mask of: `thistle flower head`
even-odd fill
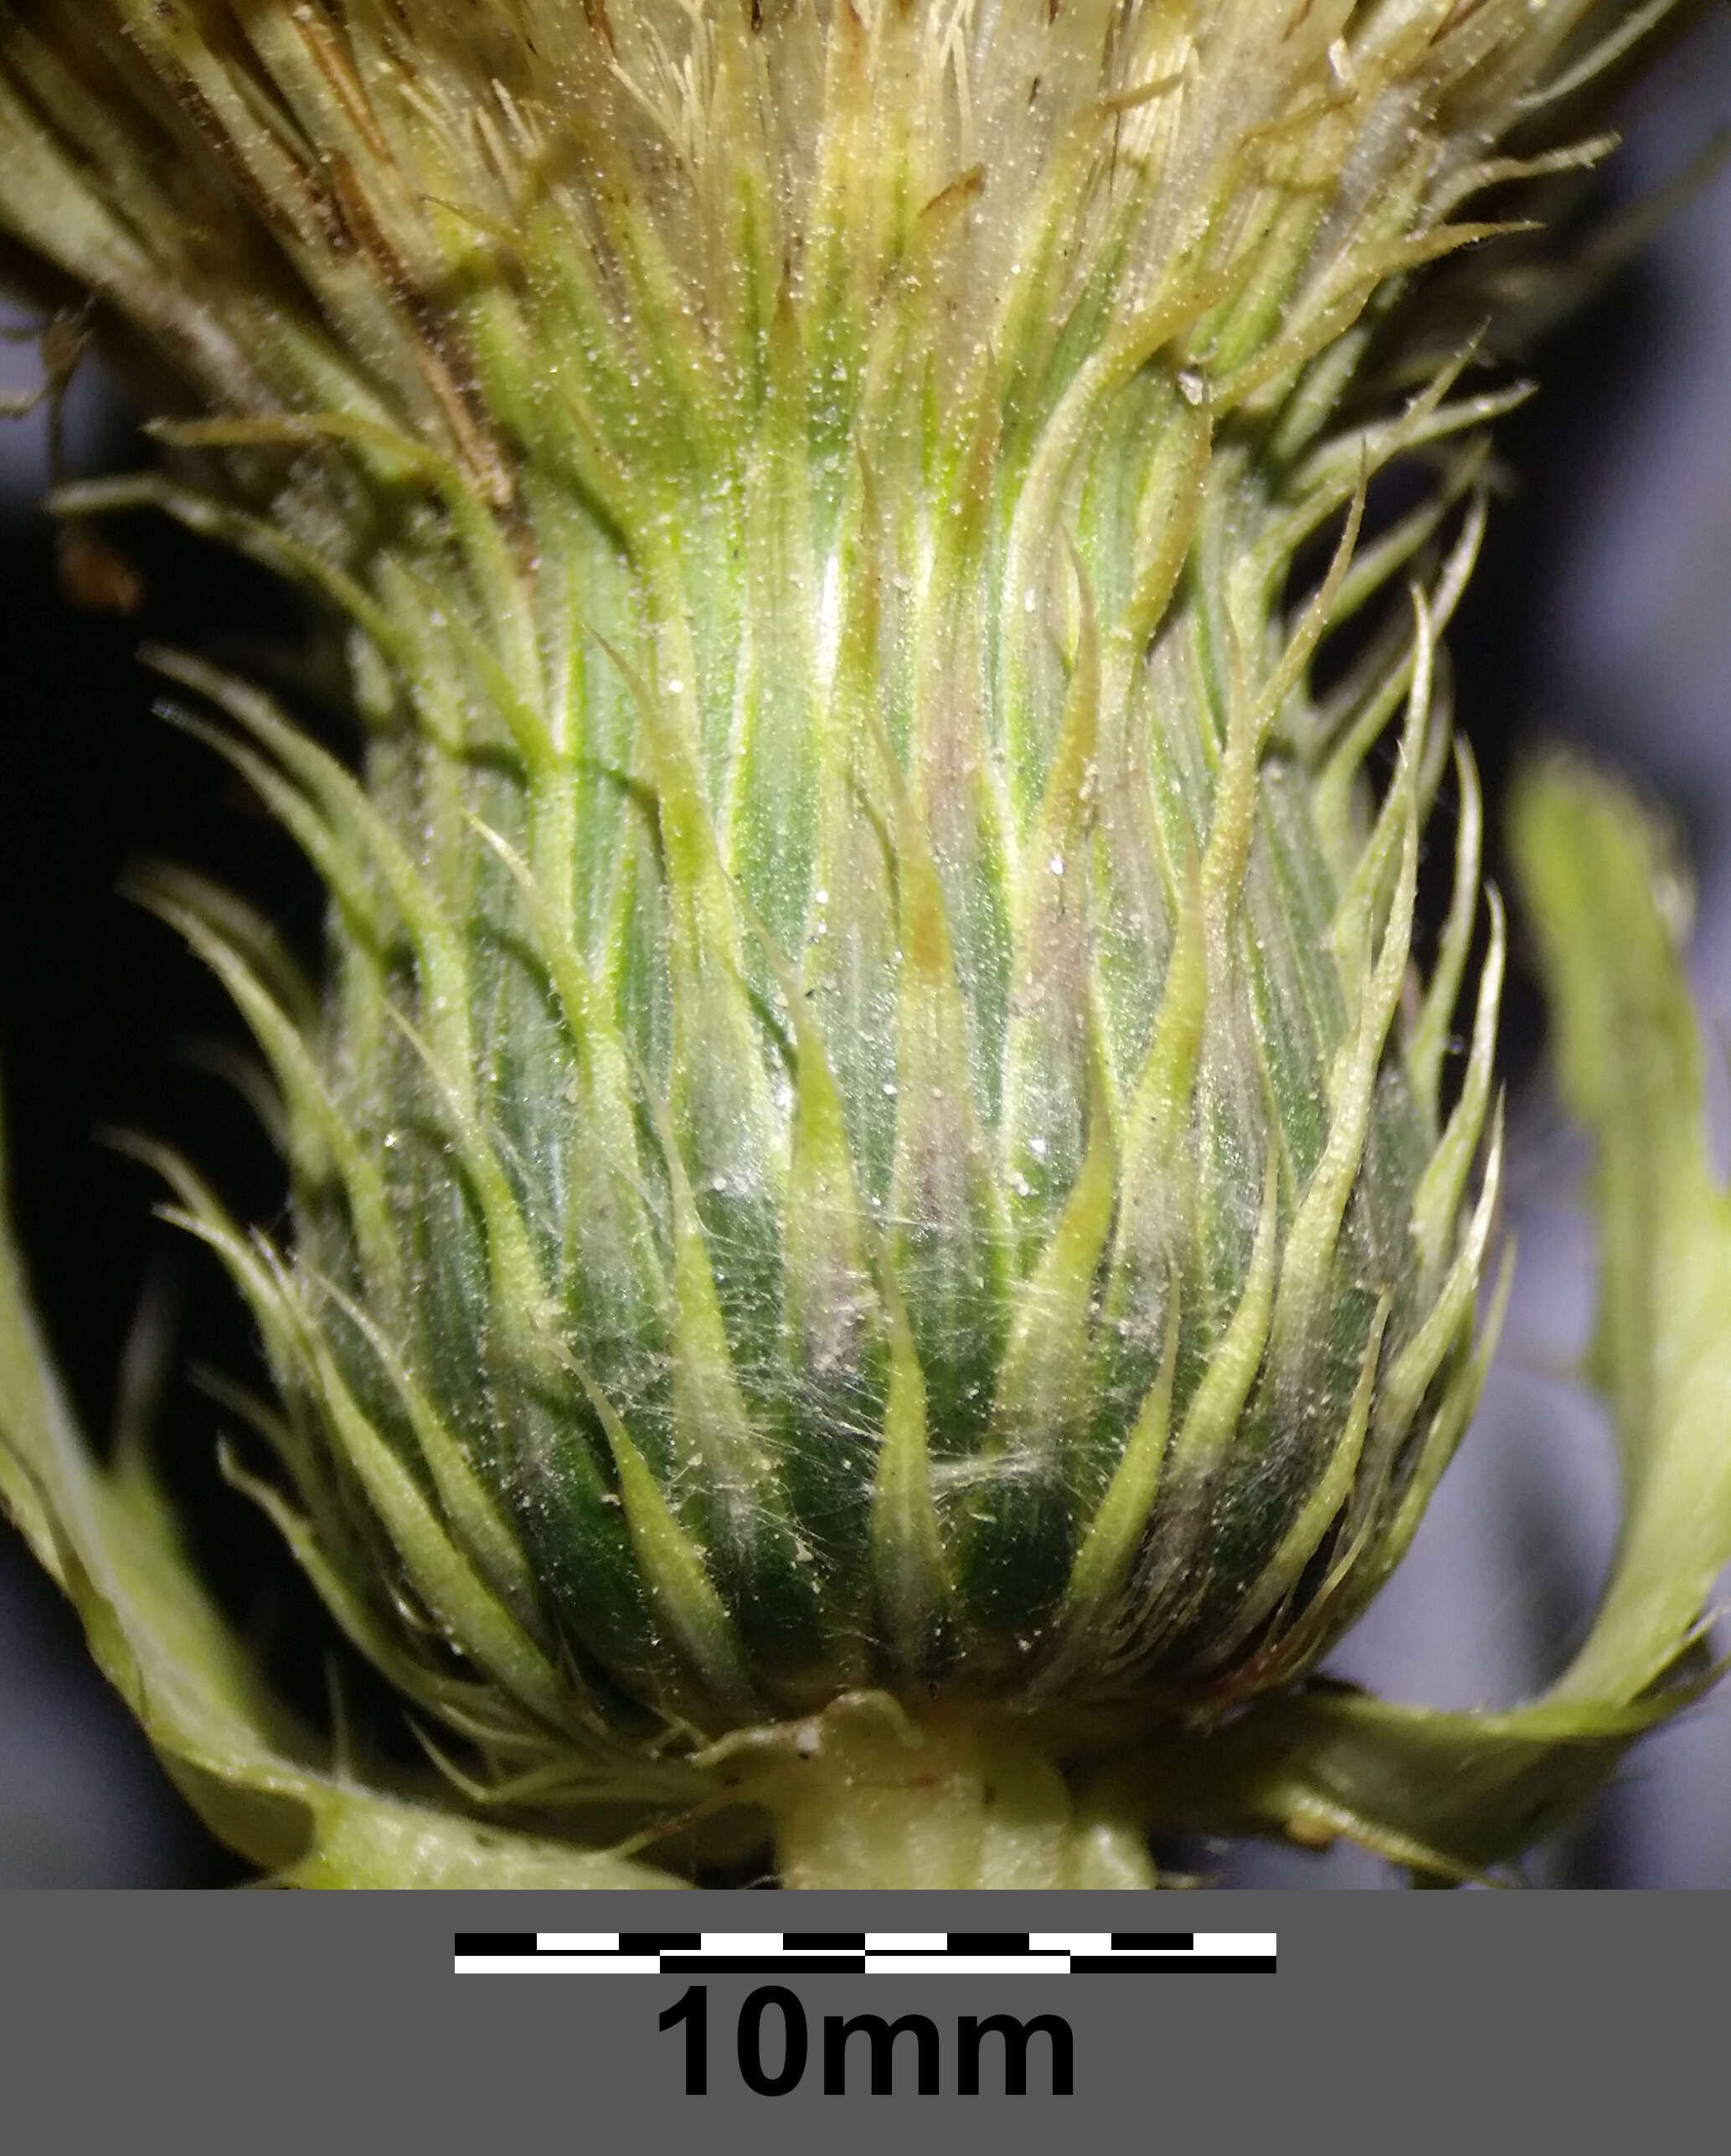
[[[291,1247],[243,1235],[188,1168],[168,1163],[186,1221],[220,1251],[253,1308],[281,1395],[268,1503],[343,1627],[412,1701],[515,1787],[569,1790],[677,1730],[717,1738],[875,1688],[914,1712],[1023,1718],[1059,1754],[1165,1720],[1205,1720],[1309,1668],[1399,1559],[1469,1413],[1481,1372],[1473,1318],[1497,1188],[1491,1078],[1502,921],[1481,890],[1476,787],[1450,736],[1440,640],[1477,544],[1489,395],[1412,328],[1410,287],[1496,232],[1478,198],[1592,155],[1551,117],[1651,12],[1591,0],[17,0],[0,13],[0,190],[10,227],[152,336],[215,416],[158,428],[174,454],[161,474],[70,490],[69,511],[149,501],[310,585],[346,620],[365,749],[357,776],[255,691],[184,655],[155,653],[180,717],[229,757],[303,845],[331,893],[329,981],[313,997],[239,909],[182,877],[151,896],[230,987],[276,1077],[295,1192]],[[1452,804],[1453,896],[1426,978],[1412,950],[1422,833],[1442,787]],[[1366,538],[1367,487],[1398,458],[1430,474],[1419,506]],[[1457,1085],[1444,1070],[1474,939],[1486,941]],[[1371,623],[1324,692],[1314,661],[1342,622]]]

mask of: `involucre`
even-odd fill
[[[152,503],[297,579],[344,616],[365,747],[357,776],[256,689],[185,653],[152,652],[175,717],[229,759],[304,848],[330,892],[328,976],[315,994],[244,908],[180,874],[145,892],[229,986],[275,1075],[294,1197],[290,1237],[245,1234],[188,1165],[162,1158],[183,1221],[219,1251],[253,1311],[280,1398],[252,1411],[275,1466],[246,1474],[349,1639],[394,1684],[451,1777],[451,1801],[580,1844],[742,1802],[767,1808],[790,1880],[1146,1880],[1143,1801],[1110,1798],[1103,1764],[1148,1734],[1193,1743],[1309,1670],[1399,1559],[1471,1410],[1483,1367],[1474,1317],[1497,1194],[1491,1063],[1503,936],[1438,643],[1479,539],[1491,394],[1437,325],[1495,306],[1471,264],[1519,185],[1592,157],[1564,123],[1636,11],[1586,0],[700,0],[688,5],[539,0],[59,0],[0,13],[0,186],[10,227],[151,336],[217,416],[157,429],[174,454],[160,475],[68,490],[69,512]],[[1420,851],[1440,788],[1454,892],[1428,969],[1413,954]],[[1426,475],[1416,506],[1365,535],[1367,490],[1399,459]],[[1352,617],[1369,623],[1319,689],[1316,656]],[[1455,257],[1448,310],[1421,311],[1442,257]]]

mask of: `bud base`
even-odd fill
[[[1108,1817],[1076,1795],[1019,1722],[955,1712],[918,1716],[884,1692],[845,1694],[818,1715],[744,1732],[717,1746],[706,1759],[739,1799],[760,1806],[772,1817],[776,1873],[785,1888],[1148,1888],[1157,1884],[1142,1832],[1135,1819]]]

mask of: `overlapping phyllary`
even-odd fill
[[[187,1165],[163,1159],[183,1220],[220,1251],[255,1314],[280,1398],[252,1415],[276,1461],[255,1489],[353,1643],[403,1691],[463,1799],[578,1842],[629,1803],[646,1824],[733,1801],[767,1807],[789,1877],[1140,1879],[1147,1803],[1108,1763],[1151,1736],[1219,1761],[1213,1728],[1305,1674],[1398,1561],[1471,1411],[1484,1363],[1473,1328],[1498,1184],[1491,1074],[1503,924],[1480,886],[1477,791],[1450,738],[1440,639],[1477,544],[1486,423],[1503,405],[1411,312],[1426,266],[1486,240],[1520,184],[1592,156],[1556,116],[1651,13],[1577,0],[1281,0],[457,3],[65,0],[0,14],[0,186],[10,227],[154,338],[214,415],[157,429],[174,454],[159,475],[70,490],[70,513],[152,503],[309,585],[345,620],[365,749],[357,776],[256,690],[185,654],[152,653],[177,717],[228,756],[304,846],[331,892],[329,980],[316,995],[237,903],[176,875],[146,892],[231,988],[281,1091],[295,1200],[291,1249],[244,1233]],[[1412,958],[1419,848],[1440,788],[1452,805],[1455,894],[1427,974]],[[1399,459],[1430,474],[1419,505],[1365,536],[1368,487]],[[1322,693],[1316,657],[1351,618],[1372,624]],[[1445,1068],[1464,989],[1467,1052]]]

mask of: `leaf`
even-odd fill
[[[1517,795],[1512,833],[1550,990],[1558,1081],[1566,1107],[1594,1141],[1593,1201],[1600,1226],[1599,1309],[1585,1374],[1611,1410],[1621,1457],[1625,1511],[1611,1573],[1587,1640],[1549,1696],[1559,1701],[1630,1700],[1659,1677],[1694,1636],[1716,1576],[1731,1559],[1731,1200],[1719,1186],[1707,1151],[1701,1043],[1679,953],[1686,893],[1665,832],[1624,787],[1579,764],[1557,760],[1529,776]]]
[[[138,1720],[175,1782],[219,1838],[286,1885],[327,1887],[437,1886],[677,1887],[683,1880],[609,1852],[517,1834],[413,1798],[368,1787],[307,1762],[312,1742],[264,1690],[240,1643],[192,1571],[167,1505],[140,1453],[129,1447],[106,1472],[95,1467],[73,1425],[31,1310],[6,1214],[3,1162],[0,1163],[0,1502],[79,1611],[94,1658]]]
[[[62,1586],[65,1586],[59,1548],[39,1482],[30,1468],[33,1458],[70,1436],[67,1412],[25,1293],[23,1277],[8,1228],[5,1161],[0,1150],[0,1505],[18,1527],[39,1560]]]
[[[1527,776],[1514,801],[1512,846],[1547,973],[1558,1091],[1595,1148],[1591,1191],[1600,1227],[1600,1311],[1585,1375],[1610,1406],[1621,1456],[1625,1507],[1617,1551],[1589,1635],[1564,1675],[1539,1700],[1503,1713],[1450,1712],[1385,1703],[1329,1682],[1261,1700],[1213,1735],[1187,1734],[1140,1750],[1109,1772],[1106,1788],[1151,1821],[1286,1836],[1318,1846],[1343,1834],[1420,1872],[1465,1880],[1514,1857],[1551,1829],[1612,1775],[1634,1740],[1697,1699],[1712,1680],[1701,1646],[1704,1607],[1731,1549],[1731,1203],[1714,1178],[1706,1145],[1701,1040],[1680,957],[1686,893],[1665,832],[1625,788],[1576,762],[1555,758]]]
[[[1299,1692],[1268,1697],[1212,1734],[1187,1732],[1142,1749],[1105,1775],[1092,1798],[1110,1814],[1136,1808],[1147,1823],[1229,1834],[1278,1835],[1318,1849],[1342,1836],[1419,1872],[1456,1880],[1481,1877],[1549,1833],[1612,1773],[1631,1741],[1698,1693],[1693,1687],[1634,1705],[1528,1706],[1502,1715],[1395,1705],[1325,1680]]]

